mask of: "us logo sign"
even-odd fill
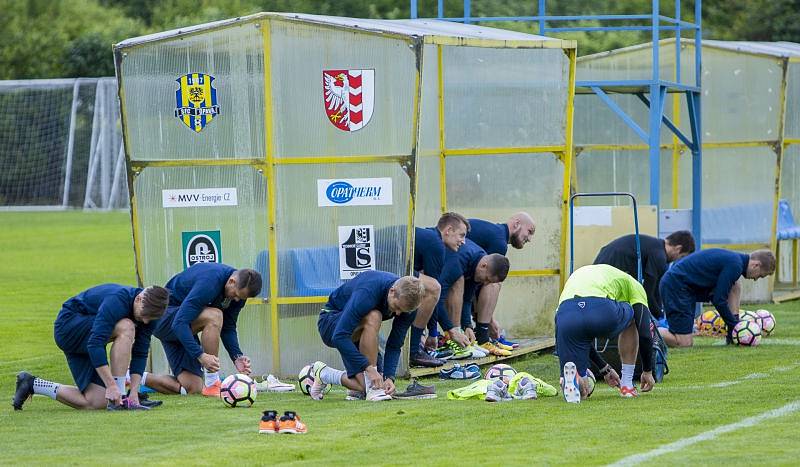
[[[179,87],[176,91],[176,103],[175,116],[189,128],[199,133],[221,112],[218,103],[216,90],[213,86],[214,77],[200,73],[189,73],[177,79]]]
[[[363,225],[359,226],[338,226],[338,232],[340,248],[339,252],[340,274],[340,278],[344,280],[351,279],[366,270],[375,270],[375,264],[374,242],[373,233],[374,230],[372,225]]]
[[[374,105],[374,70],[370,69],[342,69],[338,70],[323,70],[322,76],[323,92],[323,102],[328,121],[340,130],[350,132],[356,131],[367,125],[372,118]]]

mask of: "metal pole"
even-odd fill
[[[69,201],[69,195],[71,184],[71,177],[73,153],[74,149],[75,130],[79,88],[80,80],[76,79],[73,85],[73,90],[68,138],[67,150],[62,199],[62,207],[67,208]]]
[[[413,19],[417,19],[418,17],[418,1],[416,0],[411,0],[410,7],[410,18]]]
[[[122,169],[125,165],[124,143],[120,142],[120,148],[118,153],[112,186],[108,205],[104,207],[108,210],[112,209],[117,201],[117,194],[119,190],[119,183],[122,178]]]
[[[680,84],[681,82],[681,27],[680,23],[681,19],[681,9],[680,0],[675,0],[675,11],[676,27],[675,52],[676,56],[675,61],[676,82]]]
[[[537,15],[539,16],[539,32],[538,30],[539,35],[545,35],[546,29],[546,23],[545,19],[546,11],[545,13],[546,7],[546,0],[539,0],[538,5],[538,11]]]
[[[471,15],[471,0],[464,0],[464,6],[463,10],[464,16],[464,24],[470,24],[471,22],[469,19]]]

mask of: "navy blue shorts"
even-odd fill
[[[327,347],[335,348],[332,338],[342,312],[337,310],[328,310],[323,307],[318,319],[318,329],[323,342]]]
[[[62,308],[54,324],[54,336],[56,344],[65,354],[67,362],[76,385],[81,392],[85,391],[91,382],[104,388],[105,386],[89,357],[86,345],[96,316],[79,313],[67,308]]]
[[[594,339],[602,337],[614,338],[630,325],[633,315],[633,310],[629,303],[615,301],[607,298],[593,297],[567,299],[560,304],[555,316],[556,324],[556,345],[560,362],[560,371],[563,372],[564,364],[571,361],[575,364],[580,375],[585,376],[590,365],[589,352]]]
[[[696,297],[680,280],[671,279],[668,273],[662,279],[659,285],[659,291],[663,301],[664,314],[668,324],[668,330],[674,334],[690,335],[693,332]]]
[[[173,375],[176,377],[182,372],[187,371],[202,378],[204,374],[202,366],[198,360],[187,353],[183,345],[174,334],[171,330],[172,322],[180,306],[169,306],[160,320],[154,333],[161,341],[162,345]],[[201,343],[195,334],[194,338],[196,342]]]

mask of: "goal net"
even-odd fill
[[[127,208],[129,202],[115,79],[110,78],[0,81],[0,181],[0,209],[64,209],[68,208],[101,209]]]

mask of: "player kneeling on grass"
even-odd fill
[[[161,340],[167,358],[174,376],[144,373],[142,383],[159,392],[167,394],[201,393],[211,397],[218,397],[221,383],[218,372],[220,365],[218,356],[220,338],[238,372],[247,375],[251,374],[251,361],[240,349],[236,324],[238,316],[248,297],[255,297],[261,292],[262,276],[252,269],[236,269],[220,263],[198,263],[171,278],[165,286],[171,291],[170,305],[153,334]],[[202,340],[196,336],[202,331]]]
[[[329,384],[341,385],[348,388],[352,397],[375,401],[389,400],[395,391],[394,379],[400,355],[401,348],[408,330],[415,318],[414,310],[418,307],[425,292],[421,280],[412,276],[399,277],[392,273],[380,271],[365,271],[332,292],[318,319],[319,332],[325,345],[336,349],[340,352],[346,371],[336,370],[319,361],[313,364],[314,381],[309,390],[310,397],[321,401],[325,387]],[[383,376],[377,367],[378,349],[378,336],[382,321],[393,319],[392,328],[386,343]]]
[[[637,354],[641,354],[643,369],[641,377],[641,389],[645,392],[650,391],[655,383],[652,373],[652,339],[650,324],[652,319],[647,306],[647,296],[643,286],[629,275],[611,266],[602,264],[585,266],[575,271],[568,279],[561,294],[555,319],[556,325],[556,348],[562,370],[562,389],[566,402],[578,403],[590,394],[587,373],[591,359],[600,368],[606,382],[611,386],[619,386],[622,397],[637,397],[638,393],[632,382]],[[617,336],[622,366],[622,382],[617,373],[607,365],[593,348],[594,338]]]
[[[17,377],[16,389],[13,399],[14,410],[21,410],[25,401],[34,394],[45,395],[62,403],[78,409],[96,409],[125,410],[148,409],[139,403],[138,389],[150,346],[150,339],[155,323],[164,313],[167,306],[169,293],[165,288],[154,286],[144,289],[111,284],[105,284],[91,288],[68,300],[64,303],[54,324],[54,335],[57,346],[64,352],[76,386],[69,386],[41,379],[23,371]],[[125,382],[128,367],[131,375],[130,395],[125,398]],[[106,344],[112,342],[110,366],[107,356]]]
[[[738,321],[741,287],[739,280],[741,276],[755,281],[773,274],[776,267],[776,259],[772,251],[766,249],[756,250],[748,255],[722,249],[707,249],[692,254],[674,264],[664,275],[659,286],[660,293],[663,299],[664,313],[667,323],[661,322],[659,330],[669,347],[688,347],[693,345],[693,331],[696,302],[711,301],[727,325],[727,342],[732,343],[732,332]]]

